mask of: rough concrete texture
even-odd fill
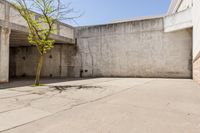
[[[0,3],[0,13],[1,11],[0,16],[0,20],[4,20],[5,18],[5,11],[4,4]]]
[[[65,46],[57,45],[50,54],[54,57],[50,59],[48,54],[45,63],[42,76],[47,76],[51,75],[56,76],[65,76],[81,77],[79,76],[88,77],[100,77],[105,76],[110,77],[114,76],[127,77],[160,77],[191,78],[191,71],[192,67],[191,65],[192,55],[191,51],[192,47],[192,31],[189,29],[168,33],[164,33],[163,18],[154,18],[156,19],[151,19],[128,22],[97,26],[79,28],[77,31],[77,46]],[[14,68],[10,69],[14,75],[19,76],[25,75],[32,76],[35,74],[32,68],[35,64],[35,60],[37,59],[36,50],[32,47],[13,47],[11,50],[11,62],[10,66]]]
[[[198,85],[191,80],[177,79],[140,79],[102,78],[91,79],[66,82],[54,83],[42,87],[36,88],[28,86],[0,90],[0,129],[1,133],[67,133],[124,133],[131,133],[135,132],[140,133],[193,133],[199,133],[200,129],[200,102],[200,89]]]
[[[26,21],[23,18],[17,10],[9,3],[5,0],[1,0],[0,3],[0,7],[3,7],[0,10],[0,21],[4,21],[4,20],[8,19],[9,23],[9,27],[10,29],[22,32],[24,32],[28,33],[28,30],[26,29],[27,25]],[[58,22],[54,25],[58,27],[58,33],[51,37],[56,40],[57,38],[59,42],[60,41],[66,40],[65,38],[69,39],[68,40],[67,43],[69,40],[73,40],[74,42],[74,29],[73,27],[63,23],[59,22]],[[36,13],[34,14],[37,14],[33,17],[37,18],[38,14]],[[66,43],[65,41],[64,43]],[[27,30],[24,30],[25,29]],[[60,39],[62,40],[59,40]]]
[[[193,79],[200,84],[200,58],[197,58],[193,63]]]
[[[0,82],[8,82],[9,80],[9,47],[12,46],[28,46],[27,36],[28,32],[28,30],[27,25],[25,21],[11,4],[4,0],[0,0]],[[60,23],[62,22],[58,22],[55,24],[58,28],[57,29],[57,34],[53,34],[49,36],[56,41],[56,43],[60,43],[64,45],[68,43],[69,44],[74,44],[75,42],[74,33],[74,29],[73,27],[66,24]],[[11,75],[16,72],[15,71],[15,67],[14,69],[15,64],[10,65],[11,71]],[[35,52],[33,57],[37,56],[36,52]],[[33,17],[37,18],[38,14],[37,14]],[[32,65],[35,63],[34,60]],[[51,75],[51,71],[50,74],[48,75]],[[26,63],[25,66],[27,66]],[[32,68],[34,67],[29,67]]]
[[[83,70],[88,70],[83,72],[83,77],[102,76],[119,76],[142,77],[172,77],[191,78],[191,63],[192,55],[191,51],[192,47],[192,31],[189,29],[177,31],[176,32],[164,33],[163,18],[154,18],[156,19],[151,19],[135,21],[118,23],[114,24],[103,25],[79,28],[77,37],[78,37],[78,57]]]
[[[9,77],[9,71],[8,73],[9,63],[9,39],[10,31],[9,29],[0,27],[0,82],[7,82]]]
[[[74,65],[74,61],[73,56],[75,56],[75,47],[72,45],[55,45],[54,49],[45,55],[45,58],[42,72],[42,76],[45,77],[74,77]],[[30,76],[34,76],[36,71],[36,67],[38,62],[38,54],[37,50],[34,46],[32,47],[23,46],[19,47],[11,47],[10,50],[10,76],[13,77],[20,76],[18,77]]]
[[[193,51],[193,79],[199,83],[200,83],[200,67],[199,63],[200,51],[200,40],[199,36],[200,32],[200,14],[199,16],[200,8],[200,1],[198,0],[173,0],[171,6],[169,10],[169,14],[172,15],[176,16],[176,13],[179,12],[184,12],[190,8],[192,9],[192,14],[185,17],[187,17],[187,18],[182,20],[190,19],[192,17],[193,35],[193,45],[192,43]]]

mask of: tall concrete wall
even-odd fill
[[[150,19],[138,21],[126,22],[105,25],[86,27],[81,27],[77,29],[77,46],[63,45],[56,45],[54,49],[50,53],[46,55],[42,76],[49,76],[78,77],[82,76],[85,77],[109,77],[113,76],[128,77],[162,77],[191,78],[191,73],[192,65],[191,67],[192,55],[191,51],[192,47],[192,33],[191,29],[184,30],[168,33],[164,33],[163,18],[158,18],[154,19]],[[37,59],[36,50],[34,47],[15,47],[11,49],[11,60],[10,65],[11,75],[16,76],[34,76]]]
[[[83,70],[83,76],[117,76],[140,77],[172,77],[191,78],[191,61],[192,55],[191,51],[192,47],[192,34],[191,30],[183,30],[175,32],[168,33],[164,33],[163,22],[163,18],[156,18],[158,19],[153,19],[137,21],[95,26],[78,28],[78,41],[79,57],[81,54],[81,65]]]
[[[0,4],[0,20],[5,20],[5,5],[1,3]]]

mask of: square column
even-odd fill
[[[8,82],[9,80],[9,44],[10,34],[11,30],[7,28],[0,27],[0,83],[3,82]]]

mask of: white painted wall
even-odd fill
[[[174,14],[178,12],[180,12],[187,9],[192,7],[193,5],[193,0],[172,0],[171,3],[170,8],[169,6],[168,14],[171,15],[169,14]]]
[[[200,0],[194,0],[193,15],[193,58],[194,60],[200,51]]]
[[[177,12],[179,12],[187,9],[192,7],[193,3],[193,0],[182,0],[182,1],[178,9],[177,8]]]

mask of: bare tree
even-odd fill
[[[70,3],[65,6],[61,4],[60,0],[12,0],[11,2],[14,6],[19,12],[20,14],[25,20],[28,26],[29,31],[28,40],[30,44],[36,46],[38,52],[40,56],[39,59],[37,66],[35,82],[35,85],[38,86],[40,85],[40,77],[44,59],[44,55],[54,47],[55,40],[51,39],[49,35],[56,33],[57,28],[56,23],[56,22],[65,20],[67,19],[72,20],[77,17],[69,17],[70,14],[74,12],[74,8],[70,8]],[[39,17],[34,17],[37,15]]]

